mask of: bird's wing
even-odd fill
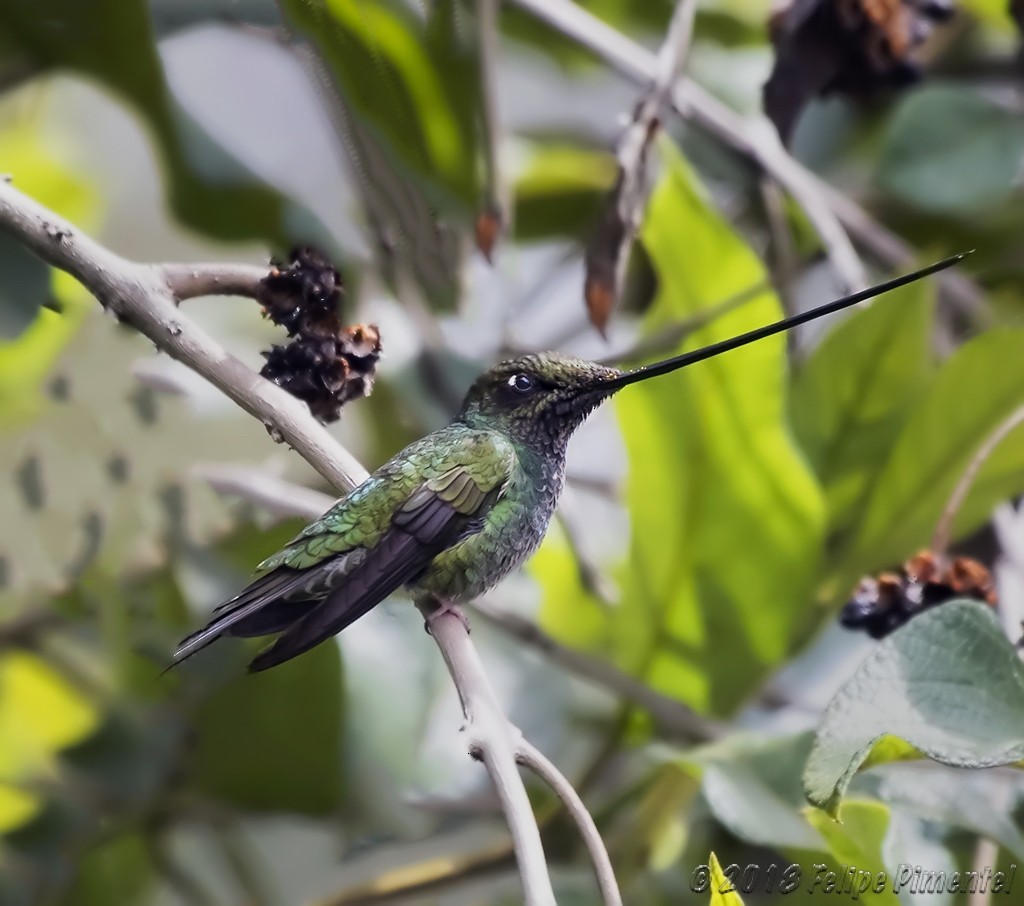
[[[247,637],[285,631],[278,641],[254,660],[250,669],[261,670],[287,660],[343,629],[428,566],[432,558],[476,527],[503,491],[515,459],[511,446],[476,437],[471,444],[464,438],[439,458],[447,467],[410,486],[407,472],[386,467],[304,531],[289,545],[260,565],[256,579],[237,596],[216,608],[211,624],[183,641],[173,656],[177,664],[226,632]],[[390,481],[399,501],[393,510],[372,493],[390,490],[378,483]],[[481,456],[481,442],[487,442],[489,455]]]

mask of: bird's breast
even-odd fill
[[[528,455],[521,455],[503,495],[473,529],[455,544],[436,557],[410,590],[414,593],[427,593],[450,599],[468,599],[482,594],[524,562],[539,546],[547,530],[564,483],[564,461],[550,462]]]

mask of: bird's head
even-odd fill
[[[624,373],[616,369],[554,353],[537,353],[498,363],[478,377],[467,394],[459,418],[470,424],[497,428],[520,440],[563,447],[571,435],[600,403],[617,390]]]

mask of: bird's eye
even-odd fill
[[[534,381],[528,374],[522,373],[517,373],[509,378],[508,382],[508,386],[519,393],[526,393],[534,389]]]

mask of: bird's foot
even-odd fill
[[[437,619],[447,614],[450,614],[458,619],[465,629],[468,635],[471,631],[470,625],[466,615],[461,608],[451,601],[440,601],[437,606],[427,617],[424,626],[427,633],[432,635],[432,626]]]

